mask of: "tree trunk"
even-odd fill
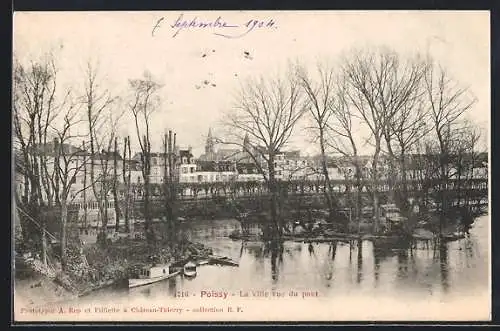
[[[325,148],[324,136],[324,132],[323,128],[320,128],[320,140],[321,160],[322,170],[324,175],[325,181],[326,186],[324,192],[325,197],[329,211],[330,220],[335,216],[336,211],[333,204],[332,197],[333,190],[329,176],[327,162],[327,158]]]
[[[408,191],[407,182],[406,163],[406,159],[405,150],[403,147],[401,150],[401,183],[402,199],[404,202],[404,206],[406,207],[408,203]],[[413,189],[415,193],[415,188],[413,188]]]
[[[271,214],[272,230],[270,235],[272,239],[279,239],[281,235],[281,222],[279,218],[278,211],[278,199],[277,195],[278,193],[276,179],[275,174],[274,157],[273,153],[270,153],[268,162],[269,178],[268,186],[271,196],[271,204],[270,206]]]
[[[61,201],[60,208],[61,226],[60,233],[61,265],[62,270],[65,271],[67,267],[67,255],[66,250],[67,242],[67,231],[66,227],[68,214],[67,206],[67,202],[65,198],[64,197]]]
[[[45,266],[47,265],[48,252],[47,241],[46,227],[47,221],[46,215],[42,215],[41,219],[42,235],[42,261]],[[52,210],[53,207],[51,202],[49,199],[48,203],[48,207],[47,205],[48,210]]]
[[[43,222],[42,229],[42,261],[44,266],[47,266],[47,242],[46,233],[45,222]]]
[[[85,229],[87,228],[87,204],[87,191],[86,187],[87,183],[87,167],[85,164],[83,167],[83,173],[84,171],[83,178],[84,178],[83,181],[84,181],[83,186],[84,187],[83,194],[83,213],[84,211],[83,217],[83,221]],[[84,147],[85,150],[85,145],[83,145]]]
[[[358,164],[357,163],[355,167],[356,175],[356,190],[357,194],[356,199],[356,206],[355,204],[356,212],[356,216],[358,223],[358,230],[360,230],[360,227],[362,215],[361,211],[362,205],[362,191],[363,187],[362,186],[361,177],[362,175],[361,170]]]
[[[168,136],[167,144],[168,168],[168,184],[166,188],[167,196],[167,214],[169,225],[169,229],[170,241],[173,242],[174,236],[174,224],[173,205],[172,207],[173,201],[173,184],[174,186],[173,179],[173,148],[172,135],[172,131],[169,131]]]
[[[172,204],[172,196],[171,198],[172,191],[171,187],[172,183],[172,178],[171,174],[172,170],[172,158],[171,154],[172,144],[172,133],[170,130],[169,133],[164,135],[164,180],[163,187],[164,185],[165,205],[165,211],[167,220],[166,223],[167,238],[172,248],[174,238],[173,229],[173,216],[171,202]]]
[[[118,151],[117,146],[117,139],[115,136],[114,145],[114,151],[113,162],[114,160],[113,168],[114,166],[113,173],[113,197],[114,201],[115,217],[116,222],[115,225],[115,231],[118,232],[119,230],[120,225],[119,221],[121,217],[121,213],[120,210],[117,190],[118,182],[118,164],[117,155]]]
[[[390,159],[389,166],[389,170],[387,176],[386,181],[388,185],[388,190],[386,194],[388,195],[388,201],[391,203],[395,203],[395,199],[398,195],[395,189],[396,187],[395,183],[396,181],[396,171],[394,163],[396,159],[396,158],[391,145],[390,141],[386,136],[386,140],[388,151],[388,152]]]
[[[105,235],[104,238],[105,240],[107,237],[107,228],[109,219],[109,215],[108,211],[109,201],[108,197],[107,192],[106,192],[103,204],[104,208],[103,228],[103,230]]]
[[[442,158],[440,170],[441,170],[441,176],[439,185],[439,189],[441,198],[440,222],[439,223],[439,232],[440,236],[442,235],[444,227],[445,227],[445,222],[446,212],[448,208],[447,205],[447,181],[448,183],[447,176],[447,172],[445,164],[443,158]]]
[[[372,168],[372,172],[373,192],[372,190],[373,197],[373,201],[374,223],[374,227],[375,233],[379,231],[380,222],[379,207],[379,196],[378,191],[379,187],[379,178],[378,167],[380,148],[380,142],[376,142],[376,149],[373,157]]]
[[[144,228],[147,241],[149,245],[153,244],[154,240],[154,235],[153,230],[151,225],[150,208],[150,177],[149,179],[150,173],[150,147],[146,136],[144,136],[144,140],[145,152],[143,158],[144,196],[144,206],[145,228]]]
[[[130,232],[129,217],[129,213],[131,201],[130,193],[131,179],[131,174],[130,163],[128,169],[128,176],[127,171],[126,163],[127,157],[128,154],[129,162],[131,157],[129,137],[124,137],[124,145],[123,168],[123,180],[125,192],[124,196],[125,206],[125,213],[124,217],[125,227],[125,232],[128,233]]]

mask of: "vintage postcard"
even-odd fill
[[[15,12],[13,33],[12,146],[13,262],[14,321],[118,322],[123,321],[236,321],[486,321],[491,319],[491,268],[489,195],[490,143],[490,19],[488,11],[159,11],[151,12]]]

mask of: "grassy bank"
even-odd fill
[[[22,278],[16,277],[15,285],[16,293],[24,305],[36,305],[67,300],[88,294],[96,290],[123,282],[138,268],[147,264],[173,263],[177,261],[207,257],[212,254],[212,250],[199,243],[184,241],[171,245],[166,242],[158,242],[153,246],[148,246],[144,240],[121,239],[104,247],[93,245],[85,247],[72,246],[68,247],[68,260],[66,270],[62,273],[60,263],[56,261],[49,266],[54,271],[54,275],[45,274],[33,269]]]

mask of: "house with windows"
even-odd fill
[[[192,148],[182,149],[178,151],[179,158],[177,163],[176,168],[178,172],[179,180],[180,183],[191,183],[196,182],[197,178],[196,172],[197,170],[197,163],[196,165],[192,152]]]
[[[254,162],[239,162],[241,163],[237,163],[236,167],[237,173],[237,181],[242,182],[250,182],[255,181],[260,182],[264,181],[264,177],[260,172],[257,166]]]
[[[211,161],[197,160],[196,162],[197,166],[195,176],[196,174],[196,182],[200,183],[215,182],[228,182],[236,180],[238,175],[237,170],[237,164],[231,160],[221,161]]]

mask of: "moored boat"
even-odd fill
[[[209,263],[209,260],[207,259],[199,261],[197,263],[198,266],[205,265]]]
[[[239,266],[239,263],[233,260],[226,256],[223,256],[211,255],[209,260],[211,264],[216,264],[230,266]]]
[[[433,232],[432,231],[420,228],[416,228],[412,233],[412,238],[418,240],[433,240],[435,236]]]
[[[449,233],[447,234],[443,234],[441,235],[441,239],[446,242],[459,240],[465,238],[465,234],[461,233]]]
[[[169,265],[158,265],[156,266],[144,267],[140,270],[138,278],[128,278],[128,287],[131,288],[147,285],[154,283],[174,277],[180,273],[180,271],[175,271],[171,272]]]
[[[192,277],[196,276],[197,272],[196,268],[196,264],[190,261],[191,262],[186,263],[183,268],[183,272],[184,276],[191,277]]]

